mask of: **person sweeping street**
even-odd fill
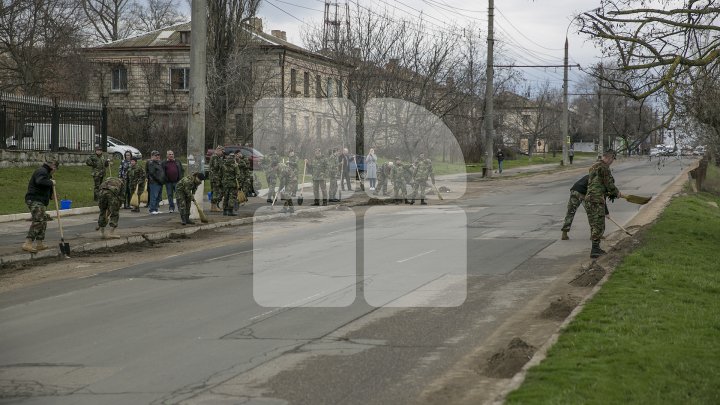
[[[180,213],[182,225],[190,224],[194,224],[190,217],[191,204],[198,187],[205,179],[204,173],[194,173],[181,179],[178,183],[176,189],[176,195],[179,213]]]
[[[590,258],[596,258],[606,253],[605,251],[600,248],[600,241],[604,233],[605,227],[606,205],[606,198],[614,199],[623,197],[623,195],[616,187],[610,171],[610,165],[614,162],[616,155],[615,150],[607,150],[603,155],[601,159],[591,166],[589,170],[587,192],[585,196],[584,205],[588,218],[591,229],[591,238],[592,244]]]
[[[123,179],[115,177],[110,177],[101,183],[99,193],[98,206],[100,210],[96,230],[100,230],[103,239],[116,239],[120,237],[115,234],[119,219],[119,213],[121,205],[125,199],[125,185]],[[108,234],[105,227],[109,224],[111,229]]]
[[[22,250],[33,253],[49,248],[44,243],[48,217],[46,210],[52,195],[55,182],[51,177],[58,167],[58,161],[52,157],[48,157],[43,165],[34,172],[29,181],[25,201],[30,211],[32,222],[28,231],[25,242],[22,246]]]

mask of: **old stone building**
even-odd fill
[[[191,31],[189,22],[87,49],[86,54],[94,65],[88,100],[105,101],[111,111],[149,120],[153,130],[162,131],[174,130],[180,134],[186,127],[189,92],[190,40]],[[334,97],[347,98],[347,78],[353,67],[338,63],[327,57],[288,42],[284,31],[274,30],[270,34],[263,32],[262,19],[254,18],[243,28],[248,38],[233,67],[238,77],[217,83],[209,66],[208,91],[233,92],[235,102],[226,118],[223,137],[216,134],[205,134],[209,144],[217,140],[226,144],[251,142],[253,133],[253,105],[262,98],[321,98]],[[288,116],[286,126],[295,125],[294,131],[316,132],[313,125],[315,118]],[[302,128],[305,122],[309,128]],[[214,111],[208,111],[210,117]]]

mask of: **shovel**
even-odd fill
[[[304,200],[303,194],[304,186],[304,182],[306,173],[307,161],[304,162],[304,166],[302,180],[299,196],[297,198],[297,203],[298,205],[302,205]]]
[[[61,217],[59,211],[59,207],[56,190],[53,184],[53,194],[56,207],[56,214],[58,222],[60,235],[61,240],[59,244],[59,249],[61,253],[66,258],[70,258],[69,253],[70,255],[70,248],[69,243],[64,241],[64,235],[61,223]]]
[[[281,188],[283,189],[277,191],[274,196],[271,206],[271,210],[275,209],[274,208],[274,205],[277,200],[278,195],[285,191],[285,187]]]

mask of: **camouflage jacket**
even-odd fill
[[[392,169],[392,167],[389,163],[391,162],[386,162],[382,165],[381,165],[377,172],[377,177],[379,181],[383,181],[390,178]]]
[[[92,168],[92,177],[100,177],[105,175],[105,168],[109,166],[109,163],[102,153],[99,157],[96,153],[86,159],[85,164]]]
[[[192,196],[196,191],[200,183],[196,183],[195,180],[194,174],[191,174],[182,178],[176,185],[176,191],[178,195],[185,195]]]
[[[391,173],[391,179],[393,183],[403,183],[407,181],[408,173],[408,168],[406,164],[402,163],[396,163],[393,167]]]
[[[220,182],[222,178],[223,156],[214,155],[210,158],[209,167],[209,171],[213,182]]]
[[[224,161],[222,168],[222,183],[223,187],[237,187],[242,178],[241,177],[240,169],[233,158],[229,158]]]
[[[273,169],[273,163],[280,164],[280,157],[277,152],[274,151],[264,157],[262,161],[262,165],[266,175],[272,177],[277,176],[277,172],[276,165]]]
[[[602,161],[598,161],[589,169],[588,186],[585,198],[587,202],[602,203],[605,201],[605,197],[615,198],[618,196],[619,192],[614,183],[614,179],[607,164]]]
[[[413,177],[413,181],[417,182],[420,181],[427,181],[432,175],[432,164],[430,159],[419,159],[415,167],[415,171]]]
[[[131,191],[133,191],[137,185],[144,184],[146,175],[144,168],[144,164],[138,163],[133,167],[131,167],[128,173],[128,176],[130,184]]]
[[[312,177],[312,180],[323,180],[323,181],[328,179],[328,159],[323,156],[320,156],[308,161],[307,168],[308,171]]]
[[[298,169],[298,157],[295,155],[288,157],[288,161],[287,164],[292,176],[294,173],[296,176]]]
[[[117,177],[110,177],[105,179],[100,186],[101,193],[108,192],[117,198],[122,201],[125,199],[125,184],[123,180]]]

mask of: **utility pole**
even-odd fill
[[[598,123],[599,141],[597,153],[597,157],[600,158],[604,151],[604,105],[603,107],[604,100],[602,94],[602,79],[598,77],[598,102],[599,106],[598,111]],[[599,77],[602,77],[603,71],[603,67],[601,63],[599,67],[600,73]]]
[[[563,88],[563,99],[562,122],[562,164],[567,166],[568,162],[568,121],[569,117],[568,110],[569,106],[568,97],[568,72],[569,68],[568,43],[568,39],[566,34],[566,39],[564,47],[564,65]]]
[[[207,0],[192,0],[191,19],[190,78],[188,116],[187,155],[188,163],[188,173],[205,173],[205,103],[207,91],[206,80],[207,17]],[[195,193],[195,200],[203,202],[204,188],[202,182]],[[191,206],[191,215],[194,219],[198,217],[196,208]]]
[[[488,11],[488,27],[487,50],[486,85],[485,102],[486,102],[485,115],[486,134],[485,141],[485,165],[483,171],[483,177],[492,177],[493,166],[494,146],[493,147],[494,129],[493,123],[494,117],[494,104],[493,95],[494,91],[493,87],[494,75],[493,57],[494,47],[493,28],[494,8],[494,0],[489,0]]]

